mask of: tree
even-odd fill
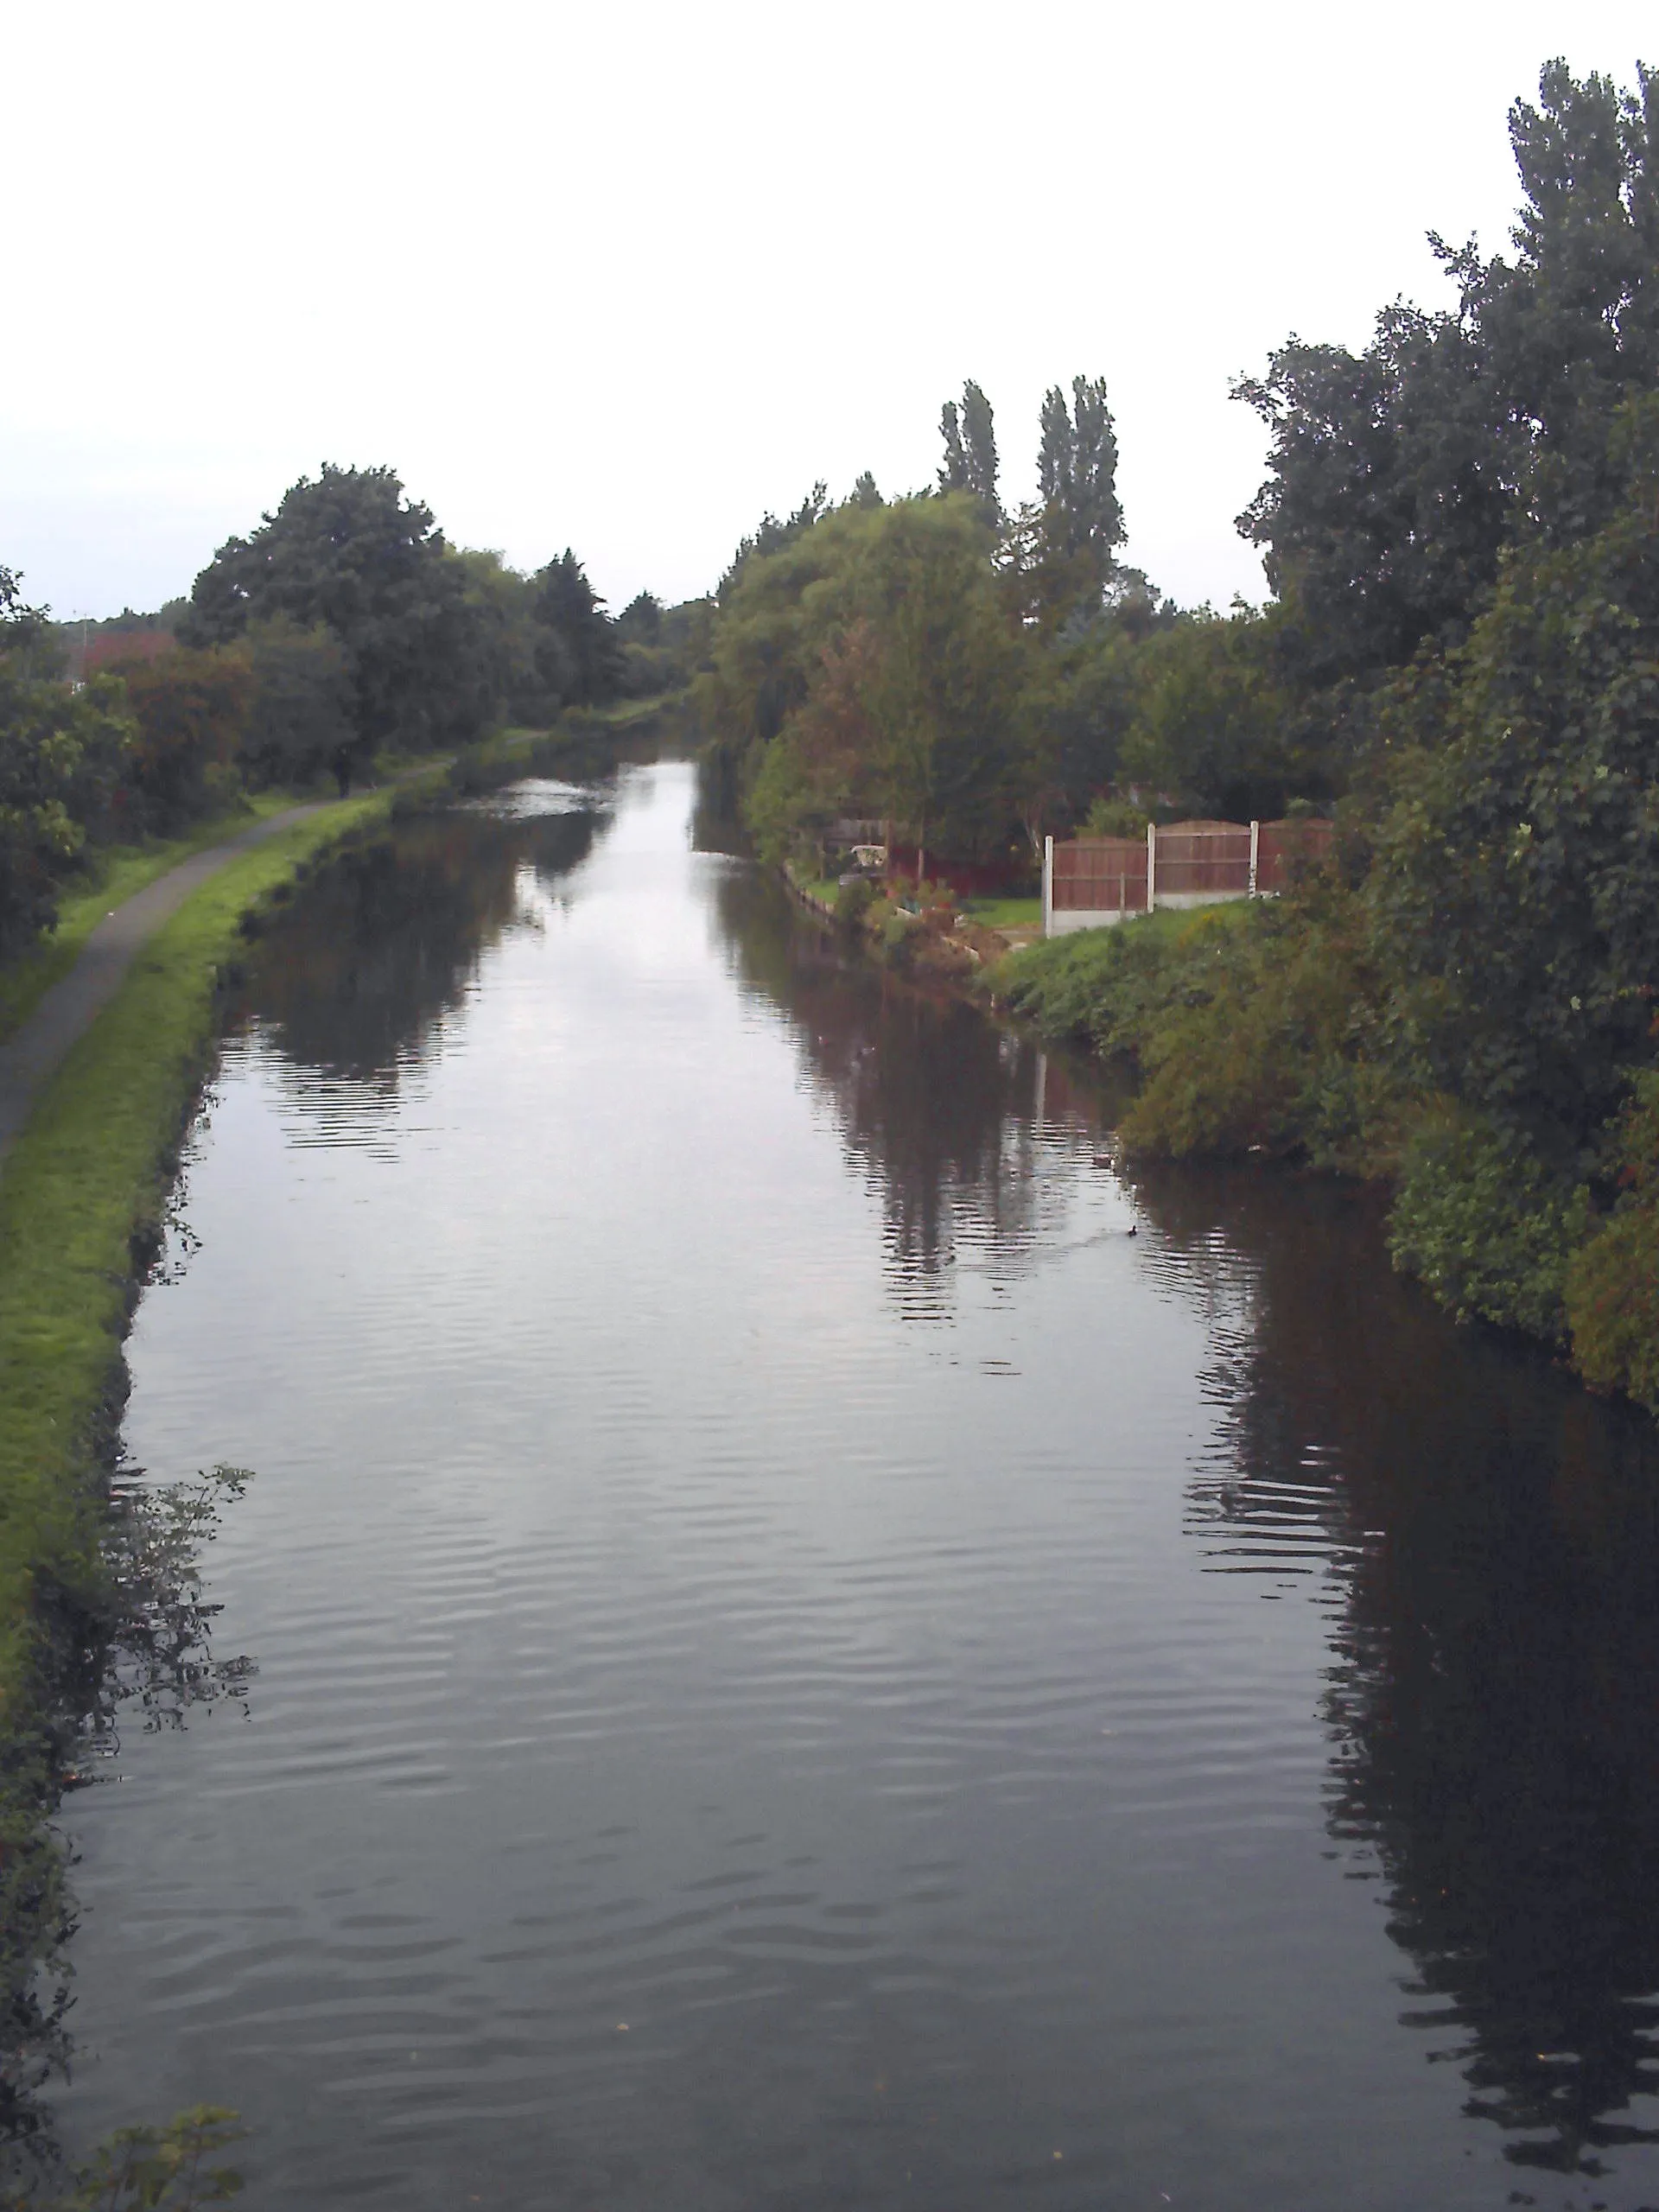
[[[1270,626],[1246,612],[1220,619],[1206,607],[1185,615],[1147,640],[1135,655],[1134,698],[1119,759],[1122,776],[1203,816],[1235,820],[1278,817],[1290,794],[1294,766],[1288,743],[1293,710],[1272,670]]]
[[[1659,969],[1659,819],[1654,806],[1655,730],[1659,724],[1659,567],[1652,550],[1659,499],[1659,395],[1622,408],[1602,467],[1624,487],[1615,514],[1594,536],[1560,548],[1535,542],[1507,560],[1490,605],[1434,686],[1400,685],[1389,804],[1373,830],[1376,857],[1369,890],[1396,985],[1396,1028],[1423,1089],[1446,1093],[1504,1121],[1552,1161],[1570,1161],[1624,1097],[1633,1070],[1652,1058],[1651,991]]]
[[[1019,562],[1027,578],[1033,612],[1051,628],[1077,613],[1097,613],[1126,533],[1116,486],[1117,446],[1103,378],[1073,378],[1071,408],[1060,386],[1051,388],[1041,404],[1039,464],[1039,505],[1024,513]]]
[[[465,741],[481,727],[479,626],[461,568],[452,560],[429,508],[404,498],[402,482],[390,468],[354,469],[325,465],[318,480],[301,479],[250,537],[229,539],[197,578],[180,639],[197,647],[234,642],[255,621],[282,615],[308,629],[321,622],[337,637],[350,665],[355,747],[363,753],[391,741],[412,747]]]
[[[588,706],[618,696],[624,663],[616,629],[573,551],[568,547],[563,556],[538,572],[535,578],[534,617],[541,635],[537,658],[551,690],[562,683],[564,703]]]
[[[1456,310],[1429,315],[1401,302],[1379,316],[1372,345],[1360,354],[1293,339],[1272,358],[1265,377],[1240,380],[1234,395],[1256,409],[1270,429],[1269,476],[1238,525],[1261,548],[1272,588],[1302,616],[1303,681],[1316,685],[1373,678],[1419,650],[1457,645],[1495,588],[1503,547],[1536,528],[1560,542],[1599,527],[1620,494],[1608,464],[1608,429],[1624,397],[1659,384],[1659,181],[1652,168],[1659,81],[1642,70],[1635,96],[1597,75],[1578,82],[1559,60],[1541,71],[1538,106],[1516,102],[1509,125],[1524,195],[1510,261],[1430,240],[1459,293]]]
[[[970,379],[964,384],[960,411],[955,402],[945,403],[940,421],[945,454],[937,478],[941,493],[967,492],[979,499],[988,523],[1000,524],[1002,516],[997,486],[999,467],[992,409],[981,387]]]
[[[56,889],[86,842],[88,823],[107,830],[119,825],[125,766],[135,732],[120,685],[99,677],[76,691],[27,674],[27,654],[39,637],[44,611],[22,607],[11,571],[0,571],[0,950],[11,951],[51,925],[56,916]]]
[[[616,619],[616,630],[625,642],[650,645],[657,644],[661,639],[663,611],[661,602],[647,589],[637,594]]]
[[[250,625],[243,642],[254,679],[241,752],[245,771],[254,785],[307,782],[322,774],[343,748],[350,749],[353,739],[352,677],[346,651],[334,633],[321,623],[307,628],[280,614]]]
[[[34,666],[34,658],[52,627],[48,608],[28,606],[22,598],[22,580],[18,572],[0,565],[0,652],[18,673],[29,676],[42,672]]]
[[[755,533],[742,538],[715,592],[716,603],[723,604],[738,582],[747,563],[753,558],[764,557],[784,549],[816,526],[830,511],[826,481],[817,480],[796,510],[781,521],[768,511],[763,516]]]
[[[944,849],[972,853],[996,838],[1007,820],[1013,719],[1022,671],[1020,641],[1002,614],[990,559],[991,543],[977,501],[948,499],[901,501],[861,520],[865,527],[852,538],[836,607],[867,626],[873,649],[861,699],[874,740],[868,780],[886,812],[915,836],[921,871],[930,836]]]
[[[993,562],[994,541],[976,498],[961,494],[899,500],[868,509],[849,501],[771,554],[750,557],[715,620],[709,671],[697,684],[698,704],[728,766],[741,764],[749,821],[771,842],[854,806],[890,816],[918,841],[966,854],[997,845],[1007,827],[1014,709],[1024,671],[1024,640],[1001,600]]]
[[[168,829],[206,810],[234,784],[234,764],[248,725],[254,690],[254,672],[247,653],[223,649],[175,648],[161,656],[111,664],[109,673],[122,681],[137,729],[130,753],[130,778],[152,827]]]
[[[1402,664],[1422,644],[1455,645],[1492,580],[1514,492],[1502,440],[1494,437],[1488,397],[1480,385],[1478,341],[1465,319],[1395,306],[1378,318],[1376,339],[1364,354],[1293,340],[1273,356],[1266,377],[1235,386],[1269,425],[1271,478],[1238,521],[1241,531],[1262,548],[1269,584],[1297,619],[1302,682],[1319,687]]]
[[[1020,696],[1014,776],[1020,822],[1035,860],[1041,853],[1043,834],[1077,823],[1097,795],[1117,782],[1124,766],[1124,747],[1143,692],[1147,640],[1171,626],[1178,619],[1173,602],[1162,599],[1141,570],[1120,568],[1113,575],[1099,618],[1048,640],[1045,650],[1030,654],[1030,672]]]

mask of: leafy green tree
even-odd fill
[[[1621,409],[1604,467],[1624,483],[1618,508],[1601,530],[1573,544],[1535,544],[1507,561],[1491,603],[1435,688],[1402,690],[1392,776],[1393,802],[1375,826],[1370,894],[1398,983],[1400,1016],[1425,1086],[1492,1112],[1564,1169],[1625,1094],[1630,1069],[1649,1058],[1650,994],[1659,969],[1659,818],[1654,809],[1655,727],[1659,726],[1659,566],[1652,551],[1659,496],[1659,395]]]
[[[998,593],[992,536],[972,495],[906,499],[869,509],[849,502],[770,555],[753,556],[716,619],[709,676],[697,687],[703,719],[744,769],[753,823],[772,838],[851,808],[888,815],[919,843],[968,854],[996,843],[1008,818],[1014,720],[1024,669],[1024,639]]]
[[[56,673],[55,667],[48,669],[36,664],[52,628],[49,609],[30,606],[22,600],[21,575],[8,568],[0,565],[0,652],[16,675],[27,677]]]
[[[538,630],[537,662],[550,691],[561,685],[565,703],[591,705],[618,696],[624,666],[621,642],[581,563],[568,547],[563,555],[538,572],[535,578],[534,618]]]
[[[480,638],[476,609],[468,603],[465,572],[450,556],[429,509],[404,497],[402,483],[390,468],[354,469],[326,465],[316,480],[301,479],[249,538],[230,538],[196,580],[188,615],[179,628],[182,643],[198,647],[235,642],[251,623],[281,615],[307,629],[321,623],[336,636],[349,661],[356,747],[364,753],[392,741],[410,747],[460,741],[476,734],[486,715],[480,709]]]
[[[1431,241],[1459,294],[1456,310],[1430,315],[1401,303],[1384,311],[1364,353],[1293,340],[1272,357],[1267,374],[1235,386],[1270,430],[1269,477],[1239,525],[1261,549],[1274,590],[1301,613],[1302,680],[1318,685],[1369,677],[1407,660],[1421,646],[1458,644],[1495,585],[1503,546],[1537,526],[1562,537],[1598,528],[1618,493],[1607,464],[1608,427],[1622,398],[1659,384],[1659,181],[1653,172],[1656,80],[1643,70],[1634,95],[1598,75],[1578,82],[1559,60],[1541,72],[1539,105],[1516,103],[1510,132],[1524,195],[1510,260]]]
[[[873,473],[866,470],[855,480],[850,499],[852,504],[866,508],[881,505],[884,502]]]
[[[742,538],[715,592],[716,602],[722,604],[735,588],[747,561],[779,552],[814,528],[830,511],[827,484],[821,479],[814,484],[797,509],[782,520],[767,511],[754,533]]]
[[[89,827],[103,835],[117,834],[127,823],[125,775],[136,733],[121,685],[102,676],[75,691],[33,672],[36,659],[53,657],[48,611],[25,603],[16,572],[0,567],[0,951],[10,952],[26,944],[55,920],[57,887],[86,844]]]
[[[662,636],[663,610],[661,602],[648,589],[637,594],[616,619],[616,630],[625,642],[650,645],[658,643]]]
[[[150,827],[169,830],[223,802],[237,787],[236,764],[247,728],[254,691],[253,670],[245,653],[219,649],[176,648],[156,658],[112,663],[108,672],[122,680],[137,731],[130,753],[130,778]]]
[[[1289,701],[1274,677],[1268,626],[1246,612],[1223,619],[1205,607],[1181,618],[1144,642],[1135,655],[1135,696],[1118,761],[1122,776],[1197,814],[1233,820],[1277,817],[1289,796],[1294,762],[1288,742],[1292,717]]]
[[[1027,671],[1017,709],[1014,776],[1019,819],[1035,862],[1046,832],[1063,834],[1083,819],[1096,796],[1116,784],[1124,772],[1124,749],[1144,689],[1145,642],[1176,620],[1176,611],[1138,570],[1119,569],[1111,579],[1099,618],[1050,638],[1027,655]]]
[[[119,683],[99,676],[74,693],[62,684],[31,679],[17,671],[9,653],[0,652],[0,951],[26,944],[56,919],[56,890],[87,844],[89,827],[106,836],[137,829],[127,799],[126,772],[137,733]]]
[[[349,750],[353,741],[352,673],[345,649],[333,632],[320,623],[307,628],[279,614],[250,625],[242,644],[252,674],[252,690],[240,748],[244,771],[254,786],[308,782],[325,772],[342,749]]]
[[[855,555],[849,597],[874,633],[880,649],[865,698],[876,738],[873,779],[887,812],[914,834],[922,873],[930,832],[942,850],[982,851],[1006,820],[1013,722],[1023,667],[1020,639],[1002,617],[979,505],[948,500],[902,502],[886,509]]]

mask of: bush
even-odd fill
[[[867,879],[856,878],[840,885],[835,904],[835,918],[838,925],[851,931],[860,927],[875,898],[874,887]]]
[[[1616,1161],[1622,1193],[1614,1213],[1575,1255],[1567,1273],[1565,1301],[1575,1365],[1593,1388],[1621,1391],[1659,1414],[1659,1070],[1649,1069],[1637,1078],[1635,1095],[1620,1123]]]
[[[918,927],[917,918],[901,909],[895,909],[887,914],[882,922],[880,935],[880,949],[889,964],[898,967],[906,964],[910,953],[912,936]]]
[[[1650,1203],[1620,1211],[1573,1256],[1566,1275],[1565,1302],[1574,1365],[1593,1389],[1622,1392],[1659,1414],[1659,1205]]]
[[[56,891],[86,844],[89,823],[106,834],[120,827],[123,780],[134,731],[119,685],[99,677],[73,695],[62,685],[21,678],[0,653],[0,955],[27,943],[56,918]]]
[[[1522,1138],[1472,1111],[1447,1107],[1427,1116],[1405,1151],[1389,1225],[1389,1243],[1396,1266],[1416,1275],[1459,1319],[1481,1319],[1559,1343],[1566,1335],[1564,1292],[1569,1266],[1590,1225],[1586,1187],[1550,1177]]]
[[[245,655],[233,652],[178,648],[154,658],[111,663],[111,672],[121,675],[138,732],[131,753],[130,779],[155,828],[171,827],[220,804],[236,786],[235,763],[249,720],[254,690],[253,671]]]

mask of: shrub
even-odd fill
[[[1659,1414],[1659,1070],[1649,1069],[1637,1078],[1635,1095],[1620,1123],[1617,1158],[1622,1194],[1614,1212],[1575,1255],[1567,1270],[1565,1300],[1574,1363],[1593,1388],[1621,1391]]]
[[[233,652],[178,648],[156,658],[111,664],[123,678],[138,733],[131,754],[131,779],[156,827],[168,827],[205,811],[234,789],[236,760],[249,719],[254,689],[253,671],[245,656]]]
[[[840,885],[835,906],[835,918],[837,925],[851,931],[861,925],[874,899],[874,887],[867,879],[856,878]]]
[[[1478,1318],[1559,1343],[1566,1336],[1564,1292],[1568,1267],[1588,1228],[1588,1197],[1585,1187],[1549,1175],[1522,1138],[1470,1109],[1444,1107],[1427,1116],[1405,1150],[1388,1236],[1396,1266],[1416,1275],[1460,1320]]]

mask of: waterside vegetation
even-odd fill
[[[1178,610],[1120,558],[1115,432],[1098,379],[1052,391],[1042,411],[1039,500],[1010,516],[1000,504],[992,410],[976,385],[944,410],[940,478],[925,493],[884,504],[868,477],[837,506],[823,490],[745,543],[721,588],[700,693],[714,763],[735,791],[761,852],[817,877],[860,818],[891,820],[917,874],[964,883],[1083,823],[1116,835],[1179,812],[1263,818],[1307,804],[1337,812],[1334,868],[1280,901],[1162,928],[1150,922],[1020,952],[996,973],[1000,995],[1045,1030],[1134,1060],[1142,1084],[1123,1134],[1145,1152],[1294,1159],[1388,1185],[1394,1257],[1457,1315],[1522,1331],[1567,1352],[1586,1379],[1659,1410],[1659,77],[1640,69],[1633,91],[1552,62],[1509,118],[1522,200],[1507,255],[1433,243],[1453,298],[1442,310],[1389,307],[1363,352],[1291,340],[1235,392],[1268,428],[1268,477],[1238,525],[1262,550],[1273,597],[1264,610]]]

